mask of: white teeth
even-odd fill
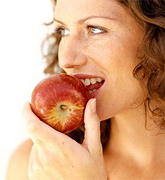
[[[85,86],[89,86],[91,83],[93,85],[97,83],[98,82],[100,82],[104,80],[101,78],[92,78],[90,79],[80,79],[84,84]]]
[[[79,79],[81,80],[83,84],[85,84],[85,80],[83,79]]]
[[[94,90],[90,90],[89,93],[91,94],[97,90],[95,88]]]
[[[103,80],[101,78],[97,78],[97,82],[101,82]]]
[[[90,84],[90,80],[89,79],[85,79],[85,86],[89,86]]]
[[[92,85],[96,83],[96,78],[92,78],[91,77],[90,82]]]

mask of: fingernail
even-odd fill
[[[90,107],[91,105],[91,109],[93,113],[96,113],[96,98],[94,98],[91,100]]]

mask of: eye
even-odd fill
[[[98,34],[106,32],[106,30],[102,29],[102,28],[89,25],[87,27],[89,31],[90,34]]]
[[[58,27],[54,29],[56,31],[54,32],[58,34],[62,37],[67,36],[70,34],[70,31],[67,29],[63,27]]]

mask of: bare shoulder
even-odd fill
[[[7,179],[5,180],[28,180],[28,175],[27,177],[28,169],[29,158],[31,150],[33,144],[31,140],[27,140],[21,144],[13,153],[9,161],[7,172]]]

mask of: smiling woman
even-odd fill
[[[49,34],[42,45],[43,49],[48,42],[48,48],[47,53],[43,55],[47,62],[45,73],[50,75],[59,72],[64,72],[80,79],[85,85],[90,94],[91,98],[87,104],[85,111],[84,124],[70,133],[66,134],[62,134],[57,131],[53,130],[48,126],[42,123],[32,112],[29,105],[24,106],[23,114],[30,137],[33,141],[32,150],[29,149],[30,157],[28,171],[28,175],[30,180],[37,179],[43,180],[56,179],[102,180],[113,179],[164,179],[165,175],[164,171],[165,165],[165,161],[163,153],[165,150],[164,138],[165,122],[165,116],[164,112],[165,108],[164,55],[164,13],[165,6],[164,2],[160,0],[147,1],[135,0],[58,0],[54,2],[54,15],[52,24],[55,26],[53,33]],[[11,167],[15,165],[11,161]]]
[[[164,81],[164,67],[164,55],[162,50],[164,49],[164,13],[162,1],[158,2],[159,3],[153,2],[153,3],[146,1],[136,1],[118,0],[127,12],[136,19],[140,26],[143,30],[145,34],[143,40],[141,44],[140,50],[138,55],[140,60],[139,64],[137,64],[133,71],[133,75],[138,79],[142,86],[144,86],[144,90],[148,95],[145,100],[146,112],[147,110],[151,111],[151,112],[154,117],[157,113],[160,118],[156,122],[155,120],[155,125],[159,127],[158,133],[163,133],[165,124],[164,115]],[[101,22],[99,21],[105,21],[106,26],[103,27],[96,27],[92,25],[88,25],[84,27],[91,34],[105,33],[109,26],[112,30],[112,23],[109,22],[108,19],[113,20],[117,18],[117,14],[114,18],[103,16],[89,16],[83,20],[79,20],[79,23],[85,22],[86,20],[91,19],[95,22],[100,26]],[[50,38],[54,38],[57,40],[55,41],[58,45],[60,37],[66,36],[70,34],[69,30],[65,27],[64,23],[54,18],[55,32],[48,36],[44,43],[49,43],[49,37]],[[56,52],[50,56],[51,54],[43,55],[47,57],[48,65],[45,70],[45,73],[52,74],[57,73],[53,70],[60,70],[60,68],[53,68],[59,66]],[[107,131],[109,128],[109,120],[101,123],[103,131],[102,137],[103,145],[108,140]],[[156,128],[152,125],[154,124],[150,125],[150,121],[147,125],[147,116],[145,125],[147,129]],[[49,48],[48,52],[52,53],[54,48],[56,44],[51,45],[49,44]],[[157,104],[156,107],[151,105],[151,101]],[[152,11],[148,12],[150,6],[152,7]],[[57,1],[54,1],[54,5],[56,5]],[[86,79],[87,84],[88,83],[88,79]],[[80,132],[81,130],[84,128],[80,128]],[[60,28],[60,23],[62,25]],[[106,135],[103,134],[106,132]],[[84,138],[80,138],[81,140]]]

